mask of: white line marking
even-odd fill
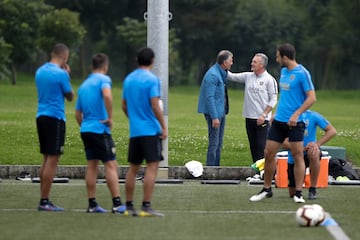
[[[340,226],[327,226],[326,228],[331,235],[333,236],[335,240],[350,240],[350,239],[342,229]]]
[[[251,211],[233,210],[215,211],[195,210],[164,210],[161,212],[174,213],[182,213],[203,214],[293,214],[296,212],[292,211]],[[17,208],[12,209],[8,208],[10,209],[0,209],[1,212],[25,212],[38,211],[36,208],[32,209],[20,209],[22,208],[16,209]],[[86,212],[86,211],[85,207],[84,209],[65,209],[64,213],[65,212]]]
[[[170,213],[185,213],[185,212],[193,214],[293,214],[296,212],[294,211],[254,211],[232,210],[216,211],[196,210],[164,210],[161,212]],[[335,240],[351,240],[342,229],[340,226],[336,225],[331,225],[333,226],[325,226],[328,232],[333,236]],[[0,212],[31,212],[38,211],[36,208],[32,209],[20,209],[22,208],[16,209],[12,209],[8,208],[10,209],[0,209]],[[81,212],[86,213],[86,209],[65,209],[64,213],[65,212]]]

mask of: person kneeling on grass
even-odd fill
[[[336,131],[335,127],[330,124],[330,122],[317,112],[307,110],[304,114],[305,125],[304,140],[304,159],[306,167],[309,167],[310,171],[310,180],[311,184],[309,189],[308,198],[309,200],[313,200],[317,198],[316,189],[318,178],[320,171],[320,160],[322,156],[321,153],[320,146],[327,142],[336,135]],[[289,183],[288,188],[290,197],[293,197],[295,193],[294,161],[294,160],[290,150],[288,153],[288,177]],[[321,128],[325,133],[317,142],[316,138],[316,133],[317,127]],[[286,139],[283,144],[283,148],[288,148],[289,144],[288,139]]]

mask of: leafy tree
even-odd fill
[[[360,48],[359,44],[360,34],[359,26],[360,20],[360,1],[340,1],[332,0],[330,3],[328,8],[329,14],[324,25],[324,37],[323,42],[327,42],[329,49],[326,60],[322,83],[326,88],[339,89],[360,87],[360,83],[354,79],[358,78],[358,70],[360,66],[360,61],[357,53],[360,53]]]
[[[147,42],[147,28],[146,21],[140,21],[132,18],[124,17],[122,25],[117,26],[117,35],[119,39],[129,47],[129,51],[133,52],[132,56],[135,56],[135,52],[141,47],[146,46]],[[170,29],[169,32],[169,82],[174,85],[181,83],[181,71],[182,69],[180,65],[180,56],[179,52],[177,48],[180,42],[175,33],[175,29]],[[128,71],[130,71],[136,67],[135,58],[134,57],[134,61],[131,61],[132,64],[129,66]]]
[[[10,60],[12,76],[12,83],[16,85],[16,66],[18,66],[28,62],[34,59],[36,51],[36,40],[38,35],[39,19],[42,14],[50,9],[49,7],[43,3],[43,0],[34,0],[30,1],[26,0],[4,0],[0,2],[0,19],[2,23],[0,27],[4,37],[5,42],[11,46],[12,50],[10,54]]]
[[[336,89],[358,88],[360,85],[357,81],[352,81],[358,77],[357,70],[359,67],[360,63],[356,53],[360,52],[358,41],[360,37],[360,32],[358,26],[360,19],[359,10],[360,12],[360,1],[317,0],[319,1],[308,0],[300,1],[293,0],[293,3],[304,16],[302,23],[303,25],[303,36],[299,45],[301,50],[300,56],[308,66],[312,74],[314,82],[317,88]]]
[[[72,12],[66,9],[62,9],[58,10],[56,9],[44,15],[40,19],[40,26],[39,31],[40,35],[39,40],[39,46],[43,51],[49,52],[56,43],[60,42],[64,43],[70,47],[80,45],[86,32],[83,26],[79,23],[78,13]]]
[[[203,74],[211,64],[213,64],[218,51],[225,48],[229,49],[231,47],[228,44],[229,34],[233,26],[234,9],[236,9],[237,2],[225,0],[184,0],[180,1],[170,1],[170,9],[173,14],[173,19],[170,23],[171,28],[176,29],[176,34],[180,40],[179,50],[181,54],[183,73],[184,84],[193,84],[199,82]]]

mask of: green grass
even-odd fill
[[[39,153],[35,122],[35,118],[37,103],[36,91],[33,76],[25,75],[19,75],[18,84],[14,86],[4,82],[0,82],[0,164],[14,164],[37,165],[41,163],[41,157]],[[207,143],[207,128],[203,115],[197,113],[197,104],[199,87],[169,87],[169,145],[169,166],[183,165],[187,161],[192,159],[205,163]],[[318,102],[312,108],[320,112],[331,121],[338,131],[338,135],[326,145],[346,147],[347,160],[360,167],[360,149],[358,145],[360,137],[360,91],[317,91]],[[230,113],[227,118],[227,122],[225,130],[224,144],[221,165],[226,166],[249,166],[251,162],[249,147],[244,124],[244,120],[241,115],[243,102],[243,90],[231,89],[229,93],[230,97]],[[60,164],[65,165],[86,165],[81,139],[79,135],[79,130],[74,117],[74,102],[66,102],[67,130],[65,152],[61,159]],[[114,79],[113,93],[114,99],[114,122],[113,137],[116,143],[118,160],[120,165],[127,165],[128,125],[127,120],[121,110],[121,85],[119,79]],[[73,86],[76,91],[81,81],[73,80]]]
[[[247,199],[259,190],[260,186],[247,185],[244,181],[239,185],[203,185],[196,181],[186,181],[182,184],[172,185],[160,184],[156,185],[153,200],[153,207],[166,215],[162,218],[135,218],[109,214],[85,214],[87,203],[85,188],[85,182],[81,180],[71,180],[69,184],[54,184],[52,191],[52,200],[57,204],[65,208],[65,212],[60,213],[42,212],[36,211],[38,201],[39,185],[34,183],[21,182],[13,180],[4,180],[0,185],[0,195],[5,197],[0,197],[0,215],[1,239],[38,239],[66,240],[85,239],[135,239],[140,240],[165,239],[184,240],[253,239],[276,239],[280,240],[303,239],[321,240],[333,238],[325,227],[299,227],[294,219],[295,211],[300,205],[293,202],[287,195],[287,189],[274,188],[274,197],[257,203],[252,203]],[[358,227],[358,217],[360,213],[358,204],[358,186],[331,186],[327,189],[318,189],[318,200],[306,203],[317,203],[330,213],[350,239],[360,239],[360,231]],[[97,184],[97,200],[104,208],[111,209],[111,200],[105,184]],[[141,199],[141,183],[138,181],[135,197],[135,205],[139,206]],[[124,185],[120,185],[123,194]]]

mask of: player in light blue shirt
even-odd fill
[[[70,77],[68,72],[62,68],[58,64],[51,62],[47,62],[36,71],[35,80],[36,78],[36,85],[38,93],[38,107],[36,117],[37,118],[40,116],[46,116],[55,118],[61,120],[66,120],[65,111],[65,107],[64,100],[67,94],[71,94],[73,90],[70,81]]]
[[[41,66],[36,72],[35,79],[38,97],[38,105],[36,117],[36,123],[40,147],[40,152],[43,156],[43,162],[39,172],[40,180],[40,192],[41,197],[38,211],[63,211],[63,208],[55,206],[49,199],[50,192],[56,170],[60,157],[64,150],[66,123],[64,100],[73,101],[74,94],[70,82],[70,75],[69,77],[70,68],[67,64],[69,56],[69,49],[65,44],[58,43],[52,49],[50,61]]]
[[[160,98],[161,94],[160,82],[159,78],[152,73],[152,72],[142,68],[138,68],[128,75],[125,80],[124,83],[123,99],[125,99],[127,104],[127,111],[129,118],[130,134],[130,138],[136,137],[160,135],[162,130],[160,124],[155,115],[154,111],[152,110],[150,98]]]
[[[96,197],[96,182],[99,170],[100,160],[104,163],[107,185],[111,193],[113,206],[111,211],[114,213],[127,214],[125,205],[121,203],[118,179],[118,167],[116,159],[115,145],[111,135],[112,121],[112,103],[111,78],[105,74],[108,72],[109,60],[107,55],[101,53],[93,55],[92,62],[92,72],[79,88],[78,93],[78,99],[76,105],[75,117],[80,127],[80,131],[85,150],[87,162],[86,181],[86,186],[88,197],[88,205],[87,212],[92,213],[103,213],[108,212],[97,204]]]
[[[280,88],[280,95],[276,112],[269,133],[266,143],[265,152],[265,160],[264,187],[259,193],[251,197],[249,201],[259,201],[265,198],[272,197],[271,186],[276,167],[275,155],[286,138],[289,138],[289,146],[295,160],[294,174],[295,176],[295,192],[293,199],[295,203],[304,203],[305,201],[302,195],[302,189],[305,171],[305,165],[303,155],[303,140],[305,125],[302,114],[316,102],[316,96],[309,72],[300,64],[299,65],[295,59],[296,52],[294,47],[290,44],[283,44],[277,48],[276,56],[276,60],[282,67],[279,86]]]
[[[306,92],[314,91],[314,87],[309,73],[300,63],[296,67],[290,70],[286,67],[282,68],[279,87],[281,92],[279,101],[278,105],[274,119],[277,121],[284,122],[286,123],[290,121],[290,117],[298,110],[308,97]],[[299,114],[297,122],[303,121],[303,115]]]
[[[108,114],[105,104],[105,100],[102,91],[103,89],[107,89],[111,90],[112,83],[110,77],[104,74],[96,72],[92,72],[88,77],[81,86],[78,91],[78,99],[76,103],[76,110],[82,111],[83,117],[81,125],[80,132],[89,132],[101,134],[105,133],[110,134],[110,124],[107,124],[111,119]]]
[[[164,215],[151,209],[151,201],[156,178],[160,161],[163,159],[162,154],[162,147],[161,140],[167,138],[167,129],[162,110],[160,106],[160,79],[150,71],[154,65],[155,55],[154,51],[150,48],[143,48],[138,51],[137,58],[138,68],[128,75],[125,79],[123,84],[122,109],[129,121],[130,135],[128,156],[129,168],[126,175],[126,207],[128,212],[132,212],[132,215],[147,216],[162,216]],[[134,196],[136,176],[145,158],[146,164],[146,169],[144,179],[143,196],[141,208],[141,212],[136,212],[133,201]]]

